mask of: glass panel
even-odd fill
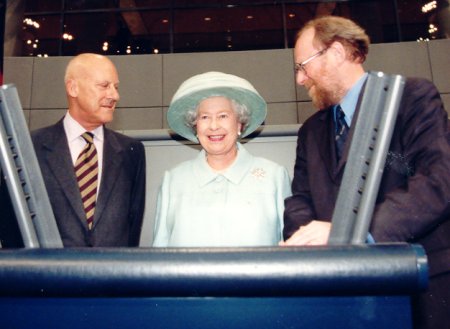
[[[379,1],[373,0],[371,1],[352,2],[349,7],[351,18],[361,25],[369,36],[372,43],[399,42],[400,40],[398,21],[395,10],[394,4],[392,0],[385,0]]]
[[[33,13],[41,12],[58,11],[62,10],[63,6],[63,0],[54,0],[50,1],[46,0],[24,0],[25,6],[25,12]]]
[[[73,39],[64,39],[62,50],[64,55],[73,55],[85,52],[92,52],[101,53],[104,42],[118,42],[115,44],[119,44],[118,40],[124,40],[125,37],[123,32],[120,28],[122,21],[120,13],[97,13],[69,14],[65,16],[65,25],[64,32],[68,35],[73,37]],[[113,48],[106,52],[108,54],[117,48]]]
[[[133,53],[145,54],[156,53],[168,53],[171,51],[170,46],[170,11],[164,10],[158,11],[155,10],[151,11],[144,11],[140,12],[141,17],[144,24],[145,30],[142,34],[136,33],[133,36],[133,42],[134,48]]]
[[[120,8],[124,9],[125,8],[130,8],[134,9],[135,8],[137,9],[142,8],[146,9],[153,8],[157,9],[166,8],[170,8],[172,5],[172,1],[164,0],[120,0],[119,2]]]
[[[190,0],[24,0],[26,14],[22,31],[17,31],[16,36],[22,35],[24,45],[22,54],[26,56],[39,54],[43,50],[54,55],[72,55],[83,51],[98,52],[109,54],[137,54],[183,52],[250,50],[293,47],[297,31],[310,19],[327,14],[337,15],[351,18],[363,26],[369,35],[372,43],[380,43],[444,38],[450,34],[448,23],[450,15],[447,8],[439,8],[440,2],[431,1],[427,2],[414,0],[364,0],[342,1],[286,1],[212,0],[206,1]],[[62,32],[69,32],[69,38],[62,39]],[[39,28],[33,26],[37,21]]]
[[[437,37],[437,31],[429,33],[430,23],[438,27],[438,23],[436,19],[436,9],[432,10],[432,7],[429,7],[431,10],[426,13],[422,12],[422,7],[425,2],[421,1],[415,1],[401,2],[398,3],[398,13],[401,24],[402,38],[403,41],[413,41],[421,39],[433,39]]]
[[[136,54],[147,54],[165,52],[170,52],[169,39],[169,26],[168,22],[169,12],[165,11],[146,11],[142,12],[134,11],[128,11],[124,12],[113,12],[66,15],[65,32],[73,36],[73,40],[64,40],[63,47],[63,51],[64,55],[72,55],[84,52],[94,52],[113,55]]]
[[[100,9],[117,8],[117,1],[115,0],[65,0],[65,9],[70,11],[75,10],[81,10]]]
[[[273,5],[274,1],[265,1],[243,0],[188,0],[173,0],[174,6],[179,8],[184,7],[230,7],[234,6],[247,5],[247,4],[251,5],[256,3],[256,5],[264,5],[268,3]]]
[[[217,51],[278,48],[283,47],[283,36],[281,6],[274,6],[217,8],[203,9],[180,9],[175,12],[174,21],[174,52],[182,52]]]
[[[320,15],[329,14],[346,17],[352,19],[365,28],[371,39],[372,43],[386,42],[383,26],[386,23],[389,27],[389,38],[398,39],[397,34],[397,30],[395,22],[395,14],[393,5],[391,0],[373,1],[344,2],[338,3],[337,2],[300,4],[286,6],[286,22],[288,43],[288,47],[294,47],[295,37],[298,30],[309,20]]]
[[[31,56],[44,55],[54,56],[59,54],[59,50],[58,47],[61,34],[60,32],[61,24],[61,19],[60,15],[46,15],[44,16],[35,16],[24,21],[22,33],[22,52],[24,56]]]

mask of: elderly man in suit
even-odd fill
[[[142,143],[106,128],[105,124],[111,122],[119,96],[118,90],[119,82],[118,74],[114,65],[107,57],[95,54],[87,53],[74,57],[66,67],[65,86],[68,102],[68,110],[65,116],[55,124],[32,132],[32,139],[64,247],[119,247],[138,246],[142,224],[145,198],[145,153]]]
[[[442,328],[450,325],[450,231],[450,135],[447,115],[435,86],[425,79],[407,79],[384,170],[370,231],[376,242],[402,241],[423,244],[429,260],[430,276],[429,289],[415,300],[414,319],[416,328]],[[367,76],[362,65],[368,52],[369,39],[363,29],[350,20],[339,17],[322,17],[309,22],[298,33],[294,53],[297,83],[307,89],[314,105],[320,110],[309,118],[299,130],[293,183],[292,188],[293,195],[285,200],[284,231],[285,241],[280,245],[313,245],[326,244],[329,236],[332,216],[348,153],[351,138],[336,141],[338,121],[343,118],[342,125],[351,137],[358,111],[358,102],[364,88]]]

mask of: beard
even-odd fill
[[[342,99],[345,94],[340,82],[339,83],[338,77],[328,71],[326,67],[322,67],[318,75],[320,79],[310,78],[306,81],[305,86],[308,91],[308,93],[312,100],[314,106],[318,109],[325,109],[331,106],[338,104]]]
[[[337,97],[336,93],[331,90],[326,89],[319,85],[313,85],[309,90],[309,95],[312,99],[313,105],[318,109],[325,109],[329,107],[339,103],[340,98],[338,97]]]

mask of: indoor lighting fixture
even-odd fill
[[[64,33],[62,37],[64,40],[72,41],[73,40],[73,36],[72,35],[68,33]]]
[[[432,34],[438,31],[437,25],[436,27],[434,24],[429,24],[429,28],[428,31],[431,35]]]
[[[35,21],[33,21],[33,20],[29,18],[25,18],[23,21],[26,25],[31,26],[32,26],[38,29],[40,26],[40,24]]]
[[[422,12],[425,13],[426,13],[437,8],[437,1],[432,1],[422,6]]]

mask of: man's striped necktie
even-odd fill
[[[96,198],[98,177],[98,161],[97,152],[94,144],[93,143],[93,133],[85,132],[81,137],[86,140],[86,145],[79,155],[75,164],[75,171],[80,191],[89,229],[91,229],[93,224],[94,214],[96,202]]]

